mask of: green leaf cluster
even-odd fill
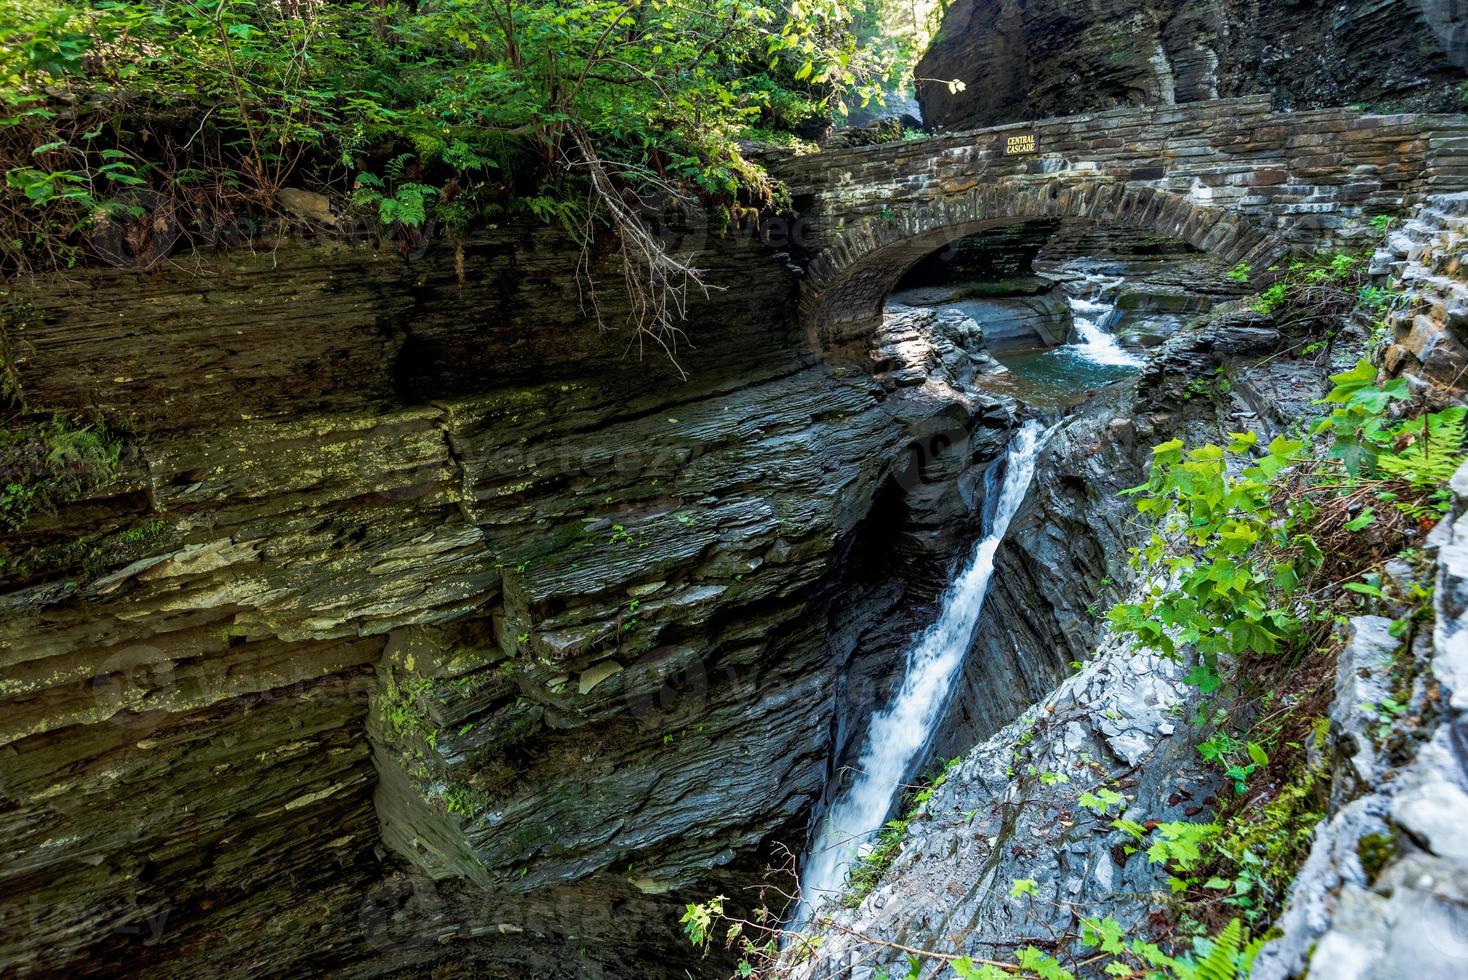
[[[717,0],[688,4],[664,0],[449,0],[286,4],[256,0],[133,2],[129,0],[0,0],[0,258],[13,267],[77,244],[102,217],[137,220],[140,188],[163,196],[168,216],[201,231],[242,211],[270,212],[282,187],[305,183],[378,216],[384,226],[419,227],[437,206],[461,226],[520,208],[527,200],[586,201],[585,146],[590,145],[628,196],[672,184],[709,199],[770,196],[762,173],[741,158],[737,141],[752,130],[789,130],[818,124],[847,104],[878,99],[902,78],[914,56],[910,31],[892,31],[892,25],[919,17],[891,0]],[[560,221],[563,210],[543,204],[522,209]]]
[[[1279,437],[1261,450],[1253,433],[1234,433],[1226,446],[1207,445],[1186,451],[1179,439],[1156,446],[1150,481],[1125,493],[1138,496],[1137,509],[1158,525],[1145,547],[1132,549],[1132,567],[1154,571],[1153,583],[1139,602],[1117,604],[1108,615],[1113,626],[1169,657],[1179,657],[1184,646],[1196,651],[1200,663],[1188,678],[1208,693],[1220,687],[1219,658],[1273,653],[1302,634],[1303,623],[1288,601],[1322,559],[1312,537],[1296,529],[1308,504],[1276,501],[1276,478],[1297,464],[1304,442]]]
[[[1210,694],[1222,685],[1221,663],[1300,648],[1325,612],[1317,599],[1325,557],[1319,539],[1365,532],[1377,523],[1381,512],[1358,502],[1364,494],[1411,518],[1429,522],[1447,511],[1449,478],[1464,459],[1466,409],[1461,406],[1393,419],[1394,406],[1406,407],[1410,392],[1401,378],[1378,385],[1376,368],[1363,359],[1353,369],[1332,376],[1333,389],[1321,403],[1333,409],[1311,427],[1311,438],[1330,437],[1328,442],[1313,448],[1306,439],[1276,438],[1262,447],[1253,433],[1233,433],[1225,445],[1208,444],[1189,450],[1177,439],[1155,446],[1149,482],[1124,492],[1137,498],[1137,510],[1155,525],[1147,545],[1132,549],[1132,568],[1145,572],[1151,583],[1138,601],[1117,604],[1108,612],[1112,627],[1173,659],[1193,652],[1198,662],[1186,679]],[[1223,766],[1240,788],[1260,762],[1245,758]],[[1382,594],[1372,583],[1346,582],[1354,572],[1339,579],[1345,589],[1363,594]],[[1240,747],[1220,748],[1220,759]]]
[[[8,422],[0,427],[0,530],[10,534],[23,530],[35,515],[50,512],[116,479],[122,458],[123,440],[99,421],[84,422],[58,414],[30,423]]]

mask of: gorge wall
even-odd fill
[[[989,663],[1000,673],[1042,671],[1080,646],[1074,670],[1003,729],[981,738],[907,816],[901,851],[859,901],[833,911],[815,952],[782,960],[779,975],[804,980],[872,977],[906,968],[905,947],[1005,961],[1028,942],[1062,957],[1077,950],[1066,937],[1084,917],[1113,919],[1124,932],[1153,928],[1168,915],[1168,872],[1148,859],[1121,821],[1086,795],[1102,785],[1116,788],[1120,813],[1138,828],[1173,821],[1207,822],[1229,792],[1226,779],[1197,752],[1201,734],[1187,722],[1201,703],[1197,687],[1184,682],[1185,668],[1112,633],[1093,611],[1070,619],[1062,641],[1056,627],[1068,607],[1043,587],[1058,566],[1053,536],[1073,543],[1059,552],[1079,594],[1068,597],[1072,609],[1097,594],[1126,598],[1143,590],[1125,571],[1092,560],[1093,551],[1117,556],[1144,531],[1115,496],[1116,479],[1141,472],[1141,454],[1129,449],[1174,436],[1196,445],[1223,431],[1259,433],[1261,440],[1296,429],[1331,386],[1326,374],[1350,366],[1364,349],[1430,405],[1463,404],[1468,194],[1434,197],[1387,238],[1371,262],[1381,285],[1401,290],[1403,299],[1369,338],[1365,322],[1347,323],[1318,359],[1282,357],[1274,324],[1252,312],[1223,308],[1159,347],[1136,383],[1094,398],[1061,425],[1039,469],[1027,521],[1017,521],[1002,573],[1022,596],[1026,623],[995,594],[957,703],[983,701]],[[1468,658],[1464,588],[1468,466],[1451,480],[1452,506],[1413,555],[1386,562],[1381,575],[1392,595],[1405,595],[1413,583],[1432,599],[1428,629],[1407,634],[1392,625],[1400,606],[1341,618],[1339,659],[1323,679],[1322,718],[1307,763],[1330,791],[1306,840],[1308,854],[1251,973],[1255,978],[1461,976],[1468,957],[1464,903],[1468,866],[1454,822],[1468,800],[1463,686]],[[1223,366],[1231,384],[1199,398],[1196,380]],[[1100,975],[1093,944],[1075,956],[1077,976]],[[1400,696],[1404,707],[1386,723],[1372,713],[1374,704]],[[1085,589],[1098,572],[1116,576],[1115,589]],[[945,976],[946,964],[928,961],[920,976]],[[990,623],[1002,616],[1003,635],[984,639]],[[1068,488],[1070,504],[1056,509],[1052,502]]]
[[[126,437],[118,478],[6,535],[1,545],[1,830],[0,963],[23,974],[287,975],[415,973],[449,961],[480,976],[656,977],[715,970],[678,937],[679,903],[752,881],[780,841],[796,847],[834,758],[893,671],[892,649],[924,612],[954,551],[968,540],[983,468],[1002,451],[1014,404],[972,397],[896,352],[882,371],[814,362],[793,319],[795,278],[786,257],[749,238],[716,241],[704,252],[717,293],[694,299],[679,360],[691,378],[682,384],[666,360],[629,353],[627,334],[599,333],[581,307],[574,247],[546,229],[505,229],[469,242],[459,263],[448,246],[415,258],[318,241],[223,253],[149,276],[101,267],[7,299],[6,366],[33,418],[98,417]],[[7,458],[6,481],[32,479],[34,460]],[[609,323],[622,315],[610,291],[601,296]]]
[[[1362,103],[1376,112],[1455,111],[1462,105],[1458,92],[1468,67],[1468,12],[1461,4],[1428,0],[1311,0],[1288,3],[1260,3],[1253,0],[954,0],[918,70],[918,95],[927,125],[953,130],[1123,106],[1167,104],[1267,93],[1279,107],[1310,108]],[[949,78],[965,82],[963,91],[950,92]]]
[[[676,925],[683,902],[739,893],[800,842],[871,713],[891,689],[902,643],[931,613],[954,560],[974,539],[987,472],[1023,411],[1011,398],[969,390],[984,353],[975,332],[925,320],[870,322],[884,288],[963,221],[869,261],[856,356],[825,360],[799,320],[800,273],[789,254],[741,232],[696,243],[714,292],[693,296],[676,369],[623,332],[596,328],[571,242],[544,227],[498,227],[418,256],[321,239],[181,257],[156,274],[82,268],[40,288],[7,288],[0,317],[0,387],[23,404],[26,425],[98,418],[125,440],[117,477],[19,525],[0,542],[0,971],[28,975],[387,975],[649,978],[720,974],[728,964],[690,949]],[[795,160],[787,168],[804,197],[846,193],[847,211],[818,229],[837,232],[906,199],[918,216],[941,194],[967,196],[975,224],[1131,214],[1133,231],[1216,245],[1243,224],[1200,225],[1218,200],[1256,198],[1302,246],[1428,192],[1438,173],[1459,181],[1468,143],[1452,136],[1435,156],[1413,121],[1325,111],[1291,144],[1260,100],[1176,114],[1171,174],[1139,158],[1154,120],[1088,118],[1039,129],[1040,154],[1011,160],[987,145],[1011,191],[982,190],[973,146],[951,139]],[[932,122],[955,127],[1084,109],[1267,91],[1289,106],[1390,97],[1411,108],[1451,108],[1463,60],[1455,4],[1171,6],[956,2],[921,75],[971,78],[961,100],[927,90]],[[1130,531],[1114,492],[1138,481],[1148,446],[1168,431],[1217,424],[1275,432],[1318,390],[1318,380],[1267,367],[1214,418],[1182,403],[1189,383],[1274,341],[1267,325],[1243,313],[1164,347],[1137,387],[1097,394],[1056,433],[1009,541],[935,755],[962,752],[1037,701],[1078,713],[1100,702],[1088,685],[1137,671],[1117,658],[1057,688],[1101,632],[1094,616]],[[1461,230],[1463,204],[1445,204],[1393,237],[1384,262],[1433,298],[1392,324],[1389,364],[1430,384],[1454,385],[1468,362],[1459,254],[1438,246]],[[1171,732],[1155,702],[1173,681],[1159,668],[1143,686],[1137,726],[1074,719],[1097,750]],[[50,466],[42,435],[31,453],[4,457],[3,487]],[[910,865],[957,852],[958,835],[919,829]],[[1002,741],[966,763],[966,793],[985,793]],[[1320,65],[1300,56],[1317,14],[1333,24]],[[1073,253],[1096,248],[1096,224],[1060,228]],[[1231,170],[1215,143],[1223,132],[1257,162]],[[1107,160],[1117,194],[1065,190],[1088,182]],[[1359,147],[1340,161],[1316,161],[1329,139]],[[627,312],[609,289],[598,298],[608,325]],[[1110,849],[1081,847],[1097,874]],[[1158,766],[1192,754],[1167,741]],[[609,283],[619,273],[596,255],[593,273]],[[1037,755],[1071,730],[1049,725]],[[1072,875],[1039,876],[1059,893]],[[1137,707],[1125,691],[1106,707]]]

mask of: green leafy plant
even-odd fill
[[[115,479],[122,459],[123,441],[100,421],[85,422],[57,414],[35,422],[0,425],[0,529],[8,533],[21,531],[36,514],[50,513]]]
[[[1219,657],[1274,653],[1301,633],[1302,621],[1284,600],[1294,594],[1302,577],[1310,575],[1322,560],[1312,538],[1293,529],[1291,502],[1281,514],[1276,508],[1273,478],[1295,464],[1303,443],[1278,437],[1255,459],[1256,437],[1250,433],[1235,433],[1227,446],[1206,445],[1186,452],[1178,439],[1155,447],[1151,480],[1127,493],[1140,496],[1137,510],[1160,523],[1147,546],[1132,550],[1135,568],[1152,567],[1164,573],[1138,602],[1117,604],[1108,614],[1113,626],[1170,657],[1179,657],[1182,645],[1195,649],[1200,662],[1188,678],[1209,693],[1220,686]],[[1188,548],[1175,553],[1169,541],[1176,535]],[[1250,464],[1230,473],[1230,458]]]
[[[1118,807],[1124,811],[1126,807],[1126,800],[1123,795],[1106,787],[1100,787],[1096,793],[1086,792],[1081,795],[1078,800],[1079,805],[1092,810],[1099,815],[1104,815],[1113,807]]]
[[[412,229],[421,228],[427,219],[428,203],[439,193],[436,188],[410,181],[396,183],[389,189],[382,179],[370,173],[362,173],[357,176],[356,187],[352,199],[353,205],[373,210],[380,225],[390,228],[397,223]]]
[[[1217,765],[1234,784],[1236,792],[1242,794],[1246,790],[1249,778],[1259,769],[1269,764],[1269,757],[1263,748],[1255,742],[1244,742],[1223,731],[1218,731],[1197,746],[1197,750],[1204,759]]]

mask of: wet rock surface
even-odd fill
[[[426,972],[449,960],[484,976],[653,977],[719,971],[677,936],[681,901],[738,888],[760,872],[773,841],[796,841],[842,744],[893,671],[892,649],[923,612],[955,549],[967,542],[986,464],[1003,449],[1014,406],[962,390],[981,362],[952,331],[892,344],[881,370],[814,363],[792,318],[794,280],[787,260],[754,243],[730,242],[709,274],[731,289],[695,304],[681,361],[692,381],[587,324],[575,291],[575,251],[544,231],[470,243],[462,282],[448,254],[409,264],[360,249],[285,245],[273,255],[226,255],[211,279],[92,270],[81,293],[39,294],[7,329],[27,404],[50,411],[98,408],[129,437],[117,480],[5,539],[0,651],[3,667],[0,960],[24,972],[111,973],[120,959],[159,976]]]
[[[1219,428],[1256,431],[1267,440],[1295,421],[1291,412],[1322,393],[1329,365],[1266,360],[1277,339],[1266,321],[1224,311],[1163,345],[1135,385],[1115,384],[1061,422],[1038,465],[1030,496],[1002,547],[983,619],[930,766],[978,741],[911,822],[901,855],[857,909],[835,911],[834,925],[819,930],[823,944],[810,962],[786,964],[790,977],[869,977],[906,962],[901,954],[858,938],[1001,960],[1031,942],[1047,950],[1074,928],[1076,910],[1109,916],[1126,926],[1142,925],[1154,907],[1150,894],[1167,891],[1166,874],[1139,853],[1125,853],[1132,839],[1110,823],[1121,812],[1134,821],[1205,820],[1221,784],[1193,747],[1197,735],[1186,720],[1195,711],[1197,691],[1180,680],[1187,669],[1113,638],[1096,612],[1134,587],[1122,557],[1139,532],[1118,489],[1141,482],[1146,448],[1175,434],[1206,439]],[[1189,393],[1189,383],[1228,367],[1235,383],[1215,400]],[[1127,800],[1102,812],[1079,805],[1081,795],[1114,781]],[[1011,897],[1014,881],[1034,881],[1033,891]]]
[[[957,0],[948,7],[940,30],[916,71],[924,119],[929,126],[959,129],[1122,106],[1180,103],[1267,92],[1280,107],[1306,108],[1364,103],[1381,112],[1458,110],[1457,86],[1468,68],[1468,19],[1459,5],[1419,0],[1278,3],[1262,4],[1233,0]],[[945,82],[956,78],[966,83],[963,91],[951,92]]]

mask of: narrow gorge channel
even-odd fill
[[[854,767],[854,775],[824,817],[802,865],[800,902],[791,925],[797,931],[805,925],[815,907],[841,893],[852,860],[882,825],[897,800],[913,764],[930,741],[979,620],[994,567],[995,554],[1030,485],[1044,433],[1040,422],[1028,419],[1017,431],[1002,461],[1000,482],[986,489],[985,501],[992,501],[984,522],[985,533],[940,601],[940,618],[913,641],[904,658],[902,680],[891,702],[869,719],[864,747]]]
[[[789,928],[799,933],[823,905],[842,902],[855,886],[849,881],[854,865],[871,859],[873,840],[904,803],[922,766],[934,764],[933,745],[951,740],[949,700],[974,646],[998,552],[1028,494],[1047,438],[1099,389],[1135,378],[1147,360],[1142,342],[1158,345],[1185,322],[1181,312],[1209,307],[1208,277],[1218,278],[1214,293],[1225,292],[1225,284],[1208,262],[1168,243],[1101,234],[1063,235],[1051,224],[962,239],[916,265],[886,302],[887,333],[915,320],[974,358],[978,369],[966,377],[976,393],[999,392],[1016,397],[1021,412],[1035,414],[1016,427],[1003,456],[985,469],[980,493],[981,535],[958,561],[936,605],[936,618],[906,641],[895,688],[855,726],[864,731],[860,750],[839,768],[800,865],[799,891]],[[1089,584],[1069,581],[1063,568],[1055,568],[1063,587],[1083,595]],[[1062,473],[1068,460],[1053,457],[1047,466]],[[1103,257],[1076,253],[1087,246],[1104,250]],[[990,683],[1013,687],[1012,678],[993,677]],[[1024,651],[1026,660],[1041,662],[1039,651]],[[1001,715],[988,722],[997,728],[1011,720]],[[1127,318],[1119,308],[1124,296],[1132,314]],[[1114,330],[1128,327],[1126,346]],[[1134,251],[1158,253],[1137,260]]]
[[[1414,0],[889,0],[252,2],[199,5],[0,0],[0,291],[0,978],[516,980],[1460,980],[1468,965],[1468,237],[1468,5]]]

